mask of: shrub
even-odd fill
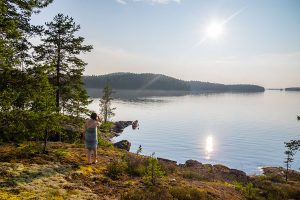
[[[142,157],[133,155],[132,154],[128,154],[125,159],[127,163],[128,167],[127,170],[128,174],[135,176],[139,176],[140,177],[145,175],[147,171],[148,160]]]
[[[254,200],[259,199],[260,199],[257,194],[258,189],[254,187],[252,183],[249,183],[245,185],[241,184],[242,183],[235,182],[234,185],[236,189],[240,190],[243,195],[248,199]]]
[[[154,157],[154,152],[149,159],[149,163],[147,167],[145,179],[146,181],[146,183],[151,183],[149,184],[155,186],[157,183],[158,179],[164,175],[164,173],[160,166],[156,157]]]
[[[117,179],[118,178],[126,171],[128,166],[127,167],[127,163],[124,160],[120,159],[114,159],[107,167],[107,176],[108,176],[113,179]]]

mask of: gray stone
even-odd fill
[[[121,149],[125,149],[123,150],[129,151],[131,146],[131,143],[128,141],[126,140],[122,140],[113,144],[114,146],[115,147]]]

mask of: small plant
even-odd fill
[[[157,184],[158,178],[162,177],[164,173],[163,172],[159,164],[157,159],[154,155],[156,154],[154,153],[153,152],[149,159],[149,163],[147,168],[146,177],[146,181],[149,181],[151,185],[155,186]]]
[[[142,146],[140,144],[139,147],[137,150],[136,154],[139,155],[142,151]]]
[[[107,176],[108,176],[113,179],[116,179],[120,177],[127,169],[128,168],[127,164],[124,160],[120,159],[115,159],[108,165],[107,170]]]
[[[285,176],[286,182],[288,179],[288,172],[294,159],[293,157],[299,149],[300,145],[300,140],[292,140],[289,142],[285,142],[285,146],[287,149],[285,152],[286,158],[284,162],[286,165],[286,171]]]
[[[248,199],[254,200],[259,198],[257,198],[257,193],[258,189],[254,187],[252,183],[249,183],[245,185],[241,184],[242,183],[235,182],[234,184],[236,189],[240,190],[243,195]]]
[[[99,105],[100,107],[100,113],[102,114],[104,122],[106,122],[112,117],[115,115],[114,110],[117,109],[111,106],[112,99],[113,101],[112,94],[114,93],[108,83],[107,82],[103,89],[102,95],[102,99],[101,97]]]
[[[147,171],[148,161],[146,158],[140,156],[136,156],[131,154],[129,154],[125,157],[128,166],[127,170],[128,174],[135,176],[137,176],[141,177],[145,175]]]

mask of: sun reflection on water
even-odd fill
[[[212,151],[213,153],[214,147],[213,137],[209,135],[210,136],[207,136],[206,140],[205,149],[206,153],[206,157],[204,158],[209,159],[210,159],[211,155]]]

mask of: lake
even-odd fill
[[[268,166],[284,166],[284,142],[293,139],[300,139],[300,123],[295,116],[300,115],[300,92],[268,91],[261,93],[229,93],[207,94],[169,94],[165,92],[155,96],[149,95],[130,95],[123,99],[119,95],[112,105],[116,108],[116,115],[112,120],[139,120],[140,130],[134,130],[130,127],[126,128],[120,137],[114,138],[114,142],[125,139],[131,142],[131,152],[135,152],[142,145],[142,154],[149,155],[155,151],[155,156],[178,161],[178,163],[183,163],[189,159],[194,159],[204,163],[209,163],[213,164],[220,163],[232,168],[240,169],[250,174],[261,174],[261,167]],[[292,164],[292,169],[300,169],[300,152],[295,156],[295,160]],[[93,102],[89,108],[99,112],[99,102],[97,98],[93,98]]]

